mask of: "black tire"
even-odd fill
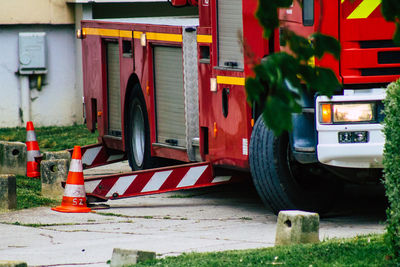
[[[252,177],[257,191],[264,204],[270,207],[277,214],[281,210],[302,210],[322,213],[327,212],[334,200],[335,182],[325,175],[317,175],[311,171],[316,168],[315,164],[301,164],[292,157],[289,142],[288,135],[283,133],[280,137],[276,137],[271,130],[267,129],[261,115],[255,124],[250,141],[250,165]]]
[[[151,157],[150,137],[150,133],[148,117],[146,106],[142,91],[139,85],[136,83],[129,97],[127,104],[127,110],[125,123],[126,135],[125,141],[129,164],[132,170],[141,170],[155,167],[155,159]]]

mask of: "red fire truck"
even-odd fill
[[[339,62],[329,55],[315,60],[315,64],[333,69],[344,88],[341,93],[330,98],[313,94],[301,96],[302,113],[293,115],[294,130],[277,137],[265,126],[259,109],[246,103],[245,78],[252,75],[252,63],[280,50],[280,38],[278,30],[268,41],[262,38],[262,29],[254,16],[258,4],[258,0],[170,0],[174,6],[198,5],[199,17],[170,17],[90,20],[82,21],[79,36],[82,40],[85,111],[88,130],[99,132],[99,144],[84,148],[83,163],[87,168],[126,158],[135,172],[102,177],[86,178],[85,185],[88,196],[104,200],[218,184],[232,181],[235,174],[251,174],[255,186],[262,200],[276,212],[283,209],[297,209],[323,211],[333,201],[339,178],[359,183],[379,182],[384,138],[382,131],[382,100],[385,96],[384,88],[390,82],[400,77],[400,50],[391,40],[395,28],[394,24],[386,22],[380,14],[380,0],[304,0],[304,9],[295,3],[292,7],[280,11],[282,25],[306,36],[318,30],[338,39],[343,47]],[[164,158],[187,163],[179,166],[159,168]]]

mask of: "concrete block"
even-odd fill
[[[9,174],[0,174],[0,209],[15,209],[17,205],[16,192],[16,179],[15,175]]]
[[[27,149],[25,144],[21,142],[12,142],[0,141],[0,174],[7,174],[26,175],[26,167],[27,153]]]
[[[290,210],[288,211],[280,211],[278,216],[278,220],[276,234],[275,245],[289,245],[293,244],[314,243],[319,243],[319,215],[316,213],[307,212],[295,210]]]
[[[0,267],[27,267],[27,263],[26,263],[22,261],[12,261],[0,260]]]
[[[147,251],[133,250],[129,250],[117,248],[114,248],[111,261],[110,267],[120,267],[139,263],[147,260],[151,260],[156,258],[156,253],[154,252]]]
[[[41,182],[42,186],[41,193],[44,196],[56,199],[62,198],[64,191],[61,185],[61,182],[66,181],[68,173],[70,160],[66,159],[53,159],[51,160],[42,160],[40,164],[41,176]]]
[[[61,159],[65,159],[69,160],[71,159],[71,155],[68,151],[64,150],[65,151],[58,151],[44,152],[43,155],[43,160],[50,160]]]

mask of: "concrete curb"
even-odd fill
[[[27,263],[26,263],[22,261],[6,261],[0,260],[0,267],[27,267]]]
[[[289,245],[293,244],[314,243],[319,243],[319,215],[316,213],[307,212],[295,210],[290,210],[288,211],[280,211],[278,216],[278,220],[276,234],[275,245]]]
[[[66,159],[53,159],[51,160],[42,160],[40,164],[41,176],[42,189],[41,190],[42,195],[48,197],[56,199],[61,199],[65,190],[61,187],[61,182],[66,181],[68,174],[70,160]]]
[[[0,141],[0,174],[7,174],[26,175],[27,148],[25,144],[21,142],[12,142]]]
[[[111,261],[110,267],[120,267],[139,263],[147,260],[151,260],[156,258],[156,254],[155,252],[136,250],[131,250],[116,248],[114,248]]]
[[[43,155],[43,160],[51,160],[62,159],[66,159],[70,161],[71,159],[71,155],[68,151],[64,150],[65,151],[56,151],[44,152]]]
[[[16,188],[16,179],[15,175],[9,174],[0,174],[0,209],[14,209],[17,207]]]

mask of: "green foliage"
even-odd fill
[[[39,127],[35,129],[36,136],[41,152],[62,150],[75,147],[73,145],[80,145],[80,146],[97,143],[97,133],[90,133],[83,124],[78,126],[56,127]],[[17,209],[22,209],[47,205],[56,205],[60,201],[55,201],[51,199],[41,196],[41,183],[40,179],[28,178],[24,176],[17,176]],[[21,127],[15,128],[4,128],[0,129],[0,140],[26,142],[26,129]]]
[[[400,80],[388,85],[386,98],[384,102],[385,108],[384,132],[386,140],[384,150],[384,159],[383,161],[384,167],[386,195],[389,201],[389,207],[387,211],[387,229],[386,240],[393,256],[400,263],[400,196],[399,192],[400,186],[400,149],[400,117],[397,115],[400,114]]]
[[[400,1],[396,0],[382,0],[382,8],[381,8],[383,15],[387,21],[395,22],[396,24],[396,31],[393,38],[396,44],[400,45]]]
[[[315,46],[314,55],[319,58],[322,58],[325,52],[330,53],[338,60],[339,60],[340,56],[340,52],[341,48],[339,42],[334,38],[330,36],[324,35],[319,33],[315,33],[311,35],[311,40],[313,40],[314,48]]]
[[[221,266],[261,266],[327,266],[391,266],[391,262],[385,259],[388,252],[387,248],[384,243],[382,236],[373,235],[373,236],[358,237],[348,240],[333,240],[324,242],[320,244],[286,246],[258,249],[209,253],[192,253],[186,254],[176,257],[168,257],[136,264],[135,267],[151,266],[178,267],[187,267],[191,266],[206,267],[212,266],[216,267]]]
[[[292,3],[292,0],[278,0],[272,1],[260,0],[259,3],[259,7],[256,13],[256,16],[262,26],[263,26],[264,30],[264,36],[265,38],[269,38],[272,34],[273,30],[279,26],[278,9],[278,8],[283,7],[289,8]]]
[[[298,101],[301,95],[305,93],[304,91],[317,92],[321,94],[330,96],[341,86],[332,70],[315,66],[309,63],[314,57],[322,58],[325,53],[329,53],[338,59],[340,55],[340,45],[338,41],[332,37],[324,35],[320,33],[314,33],[308,38],[298,35],[286,28],[281,31],[283,41],[290,48],[291,54],[285,52],[281,52],[269,55],[267,59],[254,67],[255,77],[251,77],[246,80],[247,99],[251,106],[255,104],[262,109],[264,119],[267,126],[274,131],[275,135],[279,135],[285,131],[290,131],[292,128],[292,114],[301,112],[301,107]],[[267,39],[279,25],[278,8],[288,8],[294,1],[290,0],[272,1],[260,0],[256,16],[264,28],[264,35]]]

